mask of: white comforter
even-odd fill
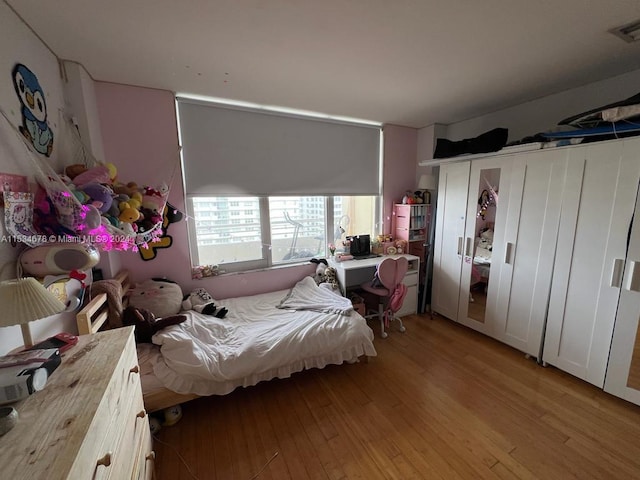
[[[374,356],[373,333],[364,319],[352,309],[350,301],[322,287],[317,287],[311,277],[306,277],[291,290],[230,299],[219,303],[230,311],[224,319],[200,314],[194,311],[185,312],[188,320],[182,324],[164,329],[153,337],[153,342],[161,347],[162,355],[157,358],[153,367],[155,374],[164,386],[179,393],[192,393],[200,395],[225,394],[240,386],[247,386],[276,377],[282,378],[307,368],[317,368],[353,360],[361,355]]]

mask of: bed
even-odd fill
[[[287,378],[293,373],[312,368],[322,368],[330,364],[340,364],[374,356],[373,333],[362,316],[354,311],[349,300],[326,288],[318,287],[312,277],[305,277],[291,289],[245,297],[232,298],[220,301],[230,312],[222,319],[192,311],[181,312],[188,317],[184,323],[164,329],[153,336],[154,344],[137,344],[145,408],[152,412],[202,396],[227,394],[239,387],[246,387],[275,378]],[[77,314],[78,330],[80,334],[94,333],[105,326],[106,312],[106,295],[97,295]],[[126,288],[129,284],[127,272],[121,272],[116,278]]]
[[[473,260],[473,268],[475,271],[475,277],[474,279],[478,282],[482,282],[487,283],[489,278],[491,263],[491,259],[492,251],[481,247],[477,247],[475,253]]]
[[[488,284],[492,257],[493,229],[492,224],[490,227],[482,228],[476,240],[473,260],[472,273],[472,285],[479,283]]]

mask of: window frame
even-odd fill
[[[225,263],[220,266],[220,273],[233,273],[284,267],[307,263],[309,259],[294,259],[278,262],[274,264],[272,254],[271,221],[269,209],[269,196],[253,196],[258,199],[260,219],[260,233],[262,241],[262,259]],[[186,205],[189,217],[192,221],[187,222],[190,257],[192,266],[202,265],[199,258],[197,231],[193,198],[211,198],[228,197],[224,195],[219,196],[196,194],[197,195],[186,195]],[[342,195],[329,196],[324,195],[325,216],[324,221],[324,251],[322,256],[328,256],[328,243],[335,243],[339,239],[334,239],[335,215],[334,217],[335,198]],[[382,195],[369,195],[374,198],[373,224],[380,224],[382,212]],[[280,195],[274,195],[271,197],[280,197]],[[315,197],[320,195],[309,195]],[[351,196],[345,194],[342,196]]]

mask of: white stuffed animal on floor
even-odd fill
[[[149,424],[152,435],[157,435],[163,426],[171,426],[177,423],[182,417],[182,410],[181,405],[178,404],[160,411],[149,414]]]

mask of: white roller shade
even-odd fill
[[[189,195],[379,195],[380,127],[358,124],[333,122],[328,120],[241,109],[202,102],[190,99],[178,98],[178,109],[186,190]]]

